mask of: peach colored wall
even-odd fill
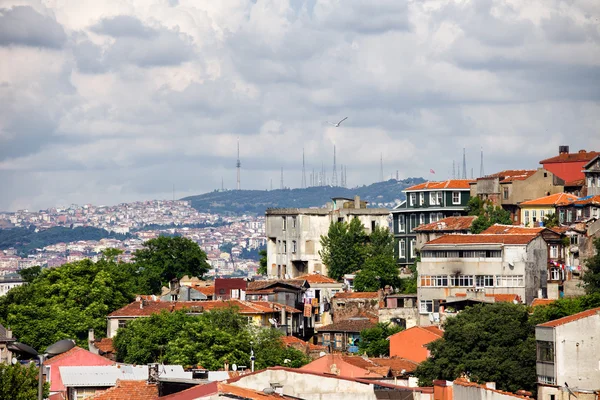
[[[300,369],[312,372],[329,374],[332,373],[331,366],[333,363],[339,371],[339,376],[349,378],[370,378],[381,377],[381,375],[373,373],[364,369],[345,362],[339,355],[326,355],[300,368]]]
[[[46,365],[50,364],[50,384],[51,382],[50,392],[63,391],[65,390],[60,374],[59,367],[62,366],[107,366],[116,364],[112,361],[83,349],[81,349],[71,354],[67,355],[53,363],[51,362],[44,364]],[[48,361],[52,361],[51,357]]]
[[[390,356],[396,356],[408,359],[419,363],[426,360],[428,356],[428,351],[425,347],[425,345],[439,338],[438,336],[426,330],[419,327],[414,327],[398,333],[390,337]]]

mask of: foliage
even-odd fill
[[[63,242],[67,243],[82,240],[99,240],[105,238],[110,238],[122,240],[130,236],[106,231],[106,230],[93,227],[77,227],[72,229],[67,227],[55,227],[45,230],[37,231],[33,225],[27,228],[0,229],[0,248],[15,248],[22,256],[32,252],[36,249]]]
[[[367,237],[364,231],[364,227],[358,218],[354,218],[350,223],[343,222],[335,222],[330,225],[327,236],[321,236],[320,240],[322,249],[319,253],[324,263],[328,268],[328,276],[339,281],[345,274],[354,273],[362,267],[365,256],[365,251],[364,249]]]
[[[558,217],[556,213],[549,213],[551,214],[546,214],[543,221],[544,227],[549,228],[555,227],[559,225],[559,221]]]
[[[475,234],[480,233],[495,224],[512,225],[512,221],[510,217],[510,212],[509,212],[498,206],[494,206],[491,202],[482,200],[477,197],[471,197],[467,205],[467,210],[469,215],[474,215],[478,216],[473,222],[471,226],[471,232]]]
[[[600,291],[575,298],[566,298],[557,300],[547,305],[534,307],[530,318],[530,322],[535,325],[578,313],[593,308],[600,307]]]
[[[256,261],[260,261],[261,257],[262,257],[261,252],[261,251],[265,251],[265,255],[266,254],[266,250],[264,246],[263,246],[259,248],[258,248],[249,249],[242,247],[240,256],[238,257],[241,259],[247,259]]]
[[[59,340],[67,338],[76,340],[78,344],[87,347],[88,330],[92,328],[98,333],[106,331],[106,318],[107,314],[129,303],[134,297],[134,281],[121,264],[103,259],[96,263],[87,260],[66,264],[54,269],[45,269],[36,277],[32,277],[28,284],[11,289],[6,296],[0,298],[0,320],[4,321],[6,326],[10,326],[20,341],[40,350]]]
[[[355,291],[375,291],[388,285],[396,288],[400,287],[399,270],[394,254],[394,239],[392,234],[387,228],[381,227],[377,227],[369,237],[369,240],[365,248],[365,261],[360,270],[356,275],[354,282]]]
[[[267,253],[266,249],[263,249],[259,251],[260,258],[259,263],[259,267],[257,271],[258,275],[267,275],[268,271],[267,266]]]
[[[496,382],[498,389],[514,392],[520,389],[534,391],[536,379],[536,356],[534,327],[528,318],[528,311],[525,306],[508,303],[494,303],[492,304],[482,304],[467,308],[455,317],[447,320],[443,339],[437,340],[427,345],[432,354],[429,359],[419,365],[415,373],[419,380],[419,385],[431,385],[433,379],[454,380],[465,372],[472,381],[481,383],[491,381]]]
[[[363,330],[360,334],[359,347],[359,352],[362,354],[366,353],[369,357],[378,357],[389,356],[389,342],[388,337],[399,332],[403,329],[395,324],[387,323],[378,323],[375,327]]]
[[[400,279],[400,292],[404,294],[417,294],[417,280],[418,276],[417,269],[417,263],[420,262],[420,255],[418,255],[414,262],[414,264],[409,267],[412,273],[411,277],[409,278]]]
[[[223,253],[227,253],[231,255],[234,244],[230,242],[229,243],[225,242],[227,243],[223,243],[219,248],[219,250]]]
[[[256,359],[255,362],[255,369],[263,369],[272,366],[284,366],[294,368],[298,368],[312,361],[302,352],[294,348],[285,346],[281,340],[282,332],[273,328],[263,329],[259,328],[253,332],[253,348]]]
[[[114,347],[117,352],[117,361],[126,363],[139,364],[146,364],[154,362],[162,362],[164,359],[165,348],[171,338],[176,337],[186,324],[192,322],[195,318],[182,311],[170,313],[164,310],[158,314],[154,314],[147,318],[138,318],[128,322],[126,326],[118,330],[113,342]]]
[[[38,397],[38,377],[39,369],[31,362],[27,367],[18,363],[14,365],[4,364],[0,363],[0,400],[36,400]],[[49,394],[49,383],[45,382],[43,390],[43,397],[46,398]]]
[[[600,238],[596,238],[593,243],[595,250],[595,255],[591,257],[586,261],[586,265],[587,269],[583,276],[583,280],[586,285],[586,289],[587,293],[600,293]]]
[[[185,228],[198,229],[214,227],[214,228],[218,227],[227,226],[231,225],[231,222],[225,222],[221,220],[218,220],[214,223],[202,223],[180,224],[177,225],[173,223],[169,224],[147,224],[142,227],[134,229],[135,232],[144,231],[157,230],[178,229]]]
[[[173,278],[179,279],[186,275],[201,278],[210,269],[205,252],[192,240],[182,237],[158,237],[144,243],[144,249],[138,250],[134,254],[135,264],[126,264],[138,283],[138,292],[146,294],[159,294],[163,285],[167,286]]]
[[[482,214],[483,214],[484,210],[485,203],[482,199],[477,196],[473,196],[475,197],[470,197],[469,201],[467,203],[466,210],[468,215],[473,216],[478,216]]]
[[[33,266],[31,267],[22,269],[18,271],[18,273],[26,283],[30,283],[34,281],[41,274],[42,270],[41,266]]]

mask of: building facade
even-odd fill
[[[314,208],[268,209],[266,213],[267,261],[268,275],[273,278],[284,279],[294,278],[301,275],[316,273],[327,275],[327,268],[324,264],[319,254],[321,250],[320,237],[328,234],[329,226],[334,222],[348,222],[357,217],[365,228],[365,233],[370,234],[377,226],[388,227],[389,210],[384,208],[367,208],[367,202],[361,201],[358,196],[354,199],[340,198],[334,198],[327,208]]]
[[[414,265],[417,255],[417,233],[414,229],[419,226],[438,221],[450,216],[457,216],[466,215],[466,208],[469,198],[469,180],[449,180],[441,182],[428,182],[413,186],[405,189],[406,199],[392,210],[394,236],[396,243],[396,252],[398,263],[402,266]]]
[[[575,195],[564,193],[557,193],[552,195],[542,197],[520,203],[521,223],[526,226],[543,226],[543,224],[545,217],[552,214],[556,214],[556,208],[561,205],[571,204],[579,198]]]
[[[559,155],[540,161],[544,169],[548,170],[562,179],[566,182],[570,182],[584,178],[584,166],[597,156],[600,156],[600,152],[580,150],[576,153],[569,153],[569,146],[564,146],[559,146]]]

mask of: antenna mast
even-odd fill
[[[483,177],[484,175],[484,163],[483,154],[483,150],[481,147],[481,153],[480,170],[480,177]]]
[[[380,182],[382,182],[384,181],[383,170],[383,162],[382,153],[380,153]]]
[[[280,189],[284,190],[284,182],[283,171],[283,167],[281,167],[281,172],[280,185]]]
[[[333,170],[332,175],[331,186],[335,187],[338,186],[337,176],[336,157],[336,147],[334,144],[333,149]]]
[[[236,164],[237,174],[237,190],[240,190],[241,186],[240,183],[240,179],[241,173],[240,175],[241,169],[240,153],[239,146],[239,138],[238,136],[237,143],[237,160]]]
[[[466,151],[464,147],[463,150],[463,158],[462,175],[462,179],[467,179],[467,175],[466,160]]]
[[[304,149],[303,147],[302,162],[302,179],[301,186],[303,189],[306,188],[306,180],[305,161],[305,156]]]

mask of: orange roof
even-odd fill
[[[517,294],[487,294],[484,296],[489,297],[493,297],[496,303],[497,302],[512,302],[516,301],[520,303],[521,299]]]
[[[585,178],[580,178],[582,179],[578,179],[571,181],[565,182],[564,186],[567,187],[574,187],[584,186],[585,184]]]
[[[546,228],[542,227],[528,227],[498,224],[494,224],[485,230],[480,233],[483,234],[536,234],[541,232]]]
[[[219,382],[217,383],[218,389],[220,394],[226,394],[234,396],[235,398],[250,399],[280,399],[283,397],[277,393],[267,394],[262,392],[236,386],[229,384]]]
[[[557,156],[553,157],[540,161],[540,164],[558,163],[579,162],[583,162],[590,161],[597,156],[600,155],[600,152],[591,151],[587,153],[585,150],[581,150],[576,153],[564,153]]]
[[[566,324],[574,321],[592,316],[600,312],[600,307],[591,309],[575,314],[544,323],[537,326],[550,327],[554,327]]]
[[[112,338],[102,338],[102,339],[94,341],[94,346],[103,353],[114,353],[113,340]]]
[[[280,399],[290,398],[287,396],[283,396],[276,393],[268,394],[261,391],[257,391],[221,382],[211,382],[206,384],[198,385],[192,387],[160,398],[160,399],[179,400],[191,400],[201,398],[213,397],[213,395],[225,395],[225,397],[230,397],[242,399],[254,399],[258,400],[267,399]],[[222,396],[216,396],[220,398]]]
[[[209,296],[214,296],[215,292],[215,287],[213,286],[193,286],[193,290],[194,289],[202,293],[208,297]]]
[[[551,299],[549,299],[535,298],[531,304],[532,307],[540,306],[544,306],[552,303],[557,300]]]
[[[446,181],[436,182],[427,182],[412,186],[404,190],[405,192],[409,191],[428,190],[458,189],[470,189],[470,184],[471,180],[463,179],[451,179]]]
[[[451,235],[445,235],[439,238],[433,240],[426,243],[427,246],[432,245],[438,245],[453,244],[457,245],[462,244],[493,244],[516,245],[522,245],[527,244],[536,238],[539,234],[505,234],[501,235],[495,234],[474,234],[470,235],[456,234]]]
[[[333,297],[333,298],[338,299],[357,299],[374,298],[378,298],[378,293],[376,292],[337,292]]]
[[[436,326],[432,325],[433,326],[422,326],[421,328],[433,333],[439,336],[439,337],[443,337],[444,332]]]
[[[505,170],[497,173],[492,174],[476,179],[479,180],[483,180],[491,178],[499,178],[499,181],[503,183],[506,182],[510,182],[520,180],[524,180],[535,174],[536,170]]]
[[[333,279],[318,273],[314,273],[312,274],[308,274],[304,275],[294,278],[296,280],[305,280],[309,283],[337,283],[337,281]]]
[[[600,204],[600,195],[596,195],[596,196],[582,198],[574,202],[574,204],[580,205],[595,204]]]
[[[389,367],[392,371],[394,375],[402,374],[403,369],[407,373],[415,371],[418,363],[404,358],[398,357],[391,357],[389,358],[370,358],[369,360],[378,365],[385,366]]]
[[[131,400],[156,400],[158,397],[158,386],[155,384],[150,384],[146,381],[126,380],[117,380],[116,386],[106,390],[101,393],[90,398],[92,400],[120,400],[124,399]]]
[[[547,206],[551,206],[568,204],[572,203],[578,199],[578,196],[566,193],[558,193],[551,195],[532,200],[522,202],[519,204],[520,206],[527,205],[536,206],[534,205]]]
[[[306,342],[296,337],[292,336],[285,336],[281,337],[282,342],[288,347],[289,347],[295,344],[300,345],[304,347],[308,346],[309,350],[316,351],[320,350],[324,350],[328,347],[326,346],[316,345],[312,343],[308,342]]]
[[[453,216],[444,218],[436,222],[429,223],[429,224],[422,225],[414,229],[414,231],[436,231],[440,232],[447,231],[469,231],[473,222],[478,216]]]

